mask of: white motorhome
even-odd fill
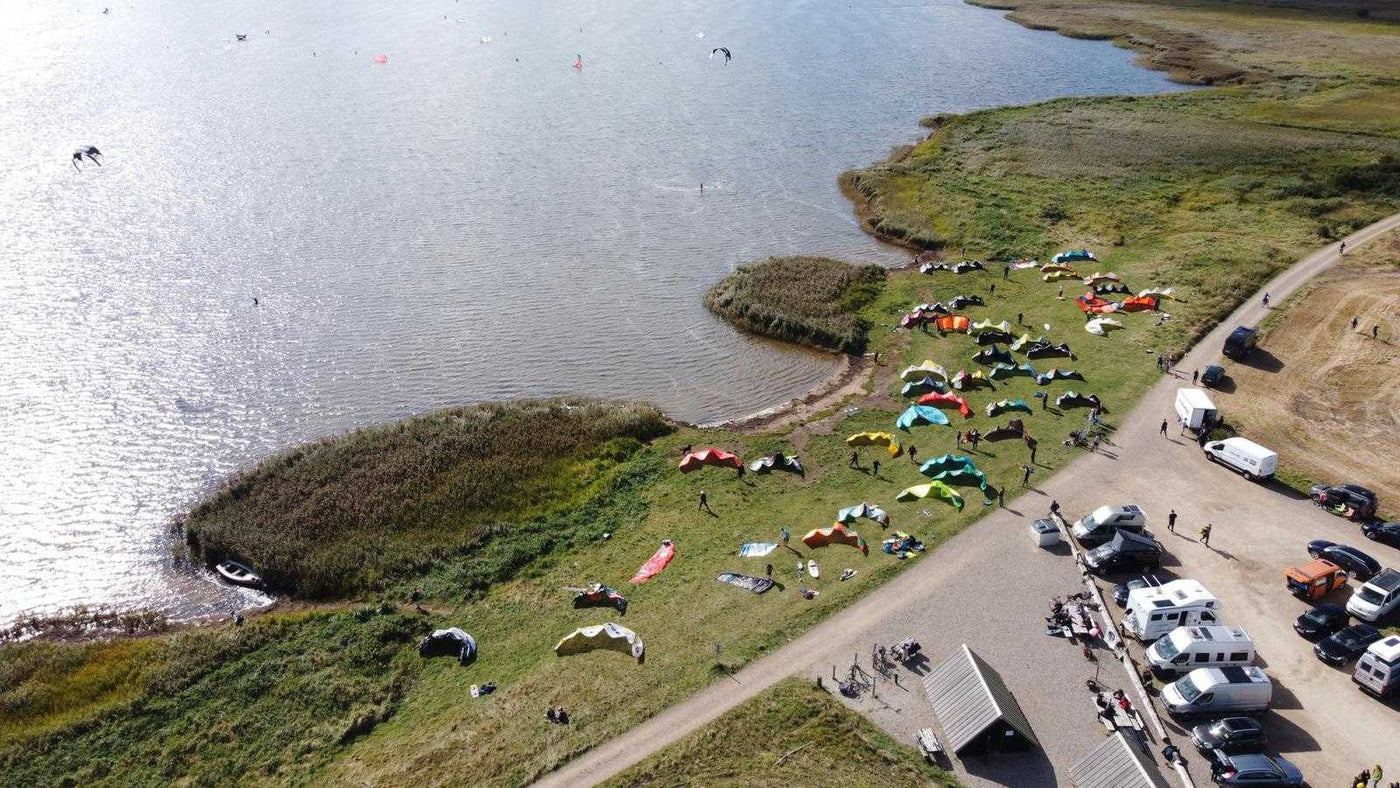
[[[1198,668],[1217,667],[1241,667],[1253,664],[1256,646],[1243,628],[1219,625],[1178,627],[1159,639],[1146,649],[1145,656],[1154,673],[1162,677],[1174,677]]]
[[[1371,644],[1359,660],[1352,678],[1362,690],[1379,698],[1384,698],[1400,689],[1400,635],[1392,635]]]
[[[1197,388],[1182,388],[1177,390],[1175,404],[1176,413],[1181,424],[1188,429],[1199,430],[1217,420],[1217,409],[1204,390]]]
[[[1386,567],[1355,591],[1346,604],[1347,612],[1367,622],[1375,622],[1400,607],[1400,571]]]
[[[1111,540],[1120,529],[1140,534],[1146,529],[1146,518],[1140,507],[1132,504],[1104,505],[1074,523],[1071,531],[1077,540],[1086,547],[1105,543]]]
[[[1221,602],[1197,581],[1190,579],[1177,579],[1156,587],[1135,589],[1129,593],[1127,611],[1122,623],[1124,631],[1143,642],[1150,643],[1180,626],[1219,624]]]
[[[1273,475],[1278,466],[1278,455],[1265,447],[1241,437],[1231,437],[1220,441],[1207,443],[1204,447],[1204,452],[1207,458],[1239,471],[1248,479],[1252,481],[1266,479]]]
[[[1257,667],[1228,667],[1224,668],[1201,668],[1192,671],[1184,677],[1162,688],[1161,697],[1164,705],[1173,716],[1216,715],[1259,712],[1267,709],[1272,699],[1272,683],[1263,670]]]

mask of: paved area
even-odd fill
[[[1010,758],[953,761],[968,783],[1023,785],[1063,784],[1068,768],[1103,738],[1082,683],[1094,670],[1070,644],[1042,634],[1049,596],[1079,590],[1078,574],[1068,556],[1034,548],[1026,531],[1028,517],[1043,515],[1053,497],[1071,517],[1107,502],[1132,502],[1143,506],[1171,555],[1164,570],[1197,578],[1222,599],[1226,622],[1246,627],[1257,642],[1261,663],[1275,681],[1275,710],[1264,717],[1270,738],[1317,786],[1340,784],[1362,768],[1399,751],[1400,712],[1359,693],[1346,673],[1322,665],[1291,629],[1291,620],[1304,608],[1283,589],[1282,568],[1306,557],[1302,547],[1312,537],[1356,542],[1358,529],[1277,488],[1253,484],[1203,459],[1193,441],[1156,434],[1162,418],[1171,418],[1174,391],[1185,382],[1169,376],[1118,424],[1114,444],[1073,462],[1038,490],[1023,495],[953,538],[906,573],[725,682],[718,682],[541,780],[542,785],[584,785],[602,781],[676,741],[789,675],[830,675],[831,665],[848,666],[856,654],[868,669],[870,646],[912,636],[920,640],[933,664],[965,641],[1000,672],[1024,709],[1043,748]],[[879,697],[859,704],[901,740],[912,743],[912,730],[934,722],[919,685],[891,692],[882,682]],[[1225,334],[1236,325],[1257,323],[1264,310],[1254,299],[1199,343],[1178,368],[1188,371],[1216,359]],[[1334,244],[1300,261],[1265,287],[1277,302],[1337,258]],[[1211,547],[1165,533],[1165,516],[1173,506],[1181,516],[1177,531],[1192,531],[1205,521],[1215,523]],[[1400,224],[1400,214],[1360,230],[1345,241],[1353,249]],[[1125,680],[1121,669],[1101,657],[1106,682],[1117,687]],[[1197,784],[1206,784],[1198,755],[1188,752]],[[1387,552],[1381,560],[1400,566],[1400,556]]]

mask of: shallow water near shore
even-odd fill
[[[1172,90],[1162,75],[1133,67],[1128,51],[1024,29],[957,0],[904,3],[776,0],[706,3],[467,2],[149,2],[104,6],[101,2],[7,5],[6,58],[0,64],[0,483],[0,619],[79,604],[150,605],[180,618],[236,609],[258,599],[173,562],[169,521],[229,473],[291,444],[424,411],[481,400],[569,393],[650,399],[679,419],[708,422],[752,413],[801,395],[835,371],[833,358],[743,336],[704,311],[700,294],[736,265],[772,254],[822,254],[895,265],[908,257],[863,235],[835,182],[839,172],[882,158],[892,146],[920,138],[919,116],[1075,94]],[[103,150],[101,165],[71,166],[70,152],[89,143]]]

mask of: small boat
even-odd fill
[[[263,583],[262,578],[248,566],[232,560],[226,560],[216,565],[215,570],[219,575],[232,584],[248,587],[261,587]]]

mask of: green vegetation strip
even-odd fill
[[[876,265],[856,266],[832,259],[815,257],[780,257],[740,267],[712,288],[705,296],[706,307],[743,330],[785,341],[855,354],[864,352],[868,325],[860,316],[860,310],[880,294],[886,275],[885,269]]]

